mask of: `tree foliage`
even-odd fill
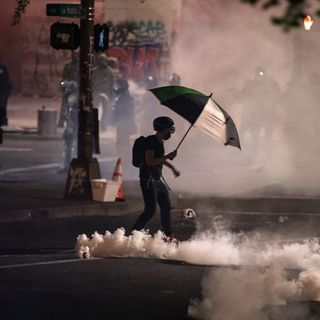
[[[282,27],[284,31],[288,31],[293,28],[297,28],[303,26],[303,21],[304,17],[308,14],[312,14],[320,17],[320,12],[319,8],[317,9],[312,9],[312,4],[317,2],[320,4],[320,0],[314,1],[316,0],[242,0],[242,2],[247,3],[253,5],[261,5],[262,8],[266,10],[276,7],[284,6],[284,11],[282,15],[278,16],[274,16],[271,18],[271,22]],[[313,12],[308,11],[313,10]]]
[[[284,11],[282,15],[278,16],[273,16],[271,19],[272,23],[281,26],[285,31],[289,31],[293,28],[301,27],[303,24],[303,20],[306,15],[310,14],[309,9],[312,3],[318,2],[320,7],[320,0],[240,0],[241,2],[246,3],[252,5],[261,5],[262,8],[266,10],[284,5]],[[17,25],[19,22],[22,14],[25,13],[27,5],[30,3],[30,0],[15,0],[17,4],[14,13],[12,17],[12,25]],[[320,18],[320,10],[319,8],[313,11],[312,13]],[[146,0],[140,0],[142,2]]]
[[[12,21],[11,23],[12,25],[16,25],[19,23],[21,16],[21,14],[25,13],[27,5],[30,3],[30,0],[16,0],[16,7],[14,13],[12,17]]]

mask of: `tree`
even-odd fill
[[[307,15],[307,10],[312,7],[312,4],[316,2],[313,0],[240,0],[241,2],[246,3],[252,5],[261,5],[262,8],[266,10],[283,5],[285,6],[284,12],[282,16],[272,17],[271,20],[274,24],[281,26],[285,31],[289,31],[293,28],[297,28],[302,26],[303,19]],[[20,22],[21,14],[25,13],[27,5],[30,3],[30,0],[16,0],[17,6],[12,17],[12,25],[16,25]],[[320,8],[313,10],[312,8],[313,14],[320,16]],[[142,3],[147,0],[140,0]]]
[[[283,15],[279,16],[274,16],[271,18],[271,22],[282,27],[284,31],[288,31],[294,28],[298,28],[303,26],[303,21],[304,17],[308,14],[313,14],[320,17],[320,9],[315,9],[311,6],[316,2],[312,0],[241,0],[242,2],[247,3],[253,5],[260,5],[263,9],[267,10],[271,8],[283,6],[284,4],[284,10]]]

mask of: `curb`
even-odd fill
[[[179,207],[189,207],[196,210],[205,211],[211,210],[213,212],[217,212],[221,213],[225,212],[229,212],[241,214],[252,214],[261,213],[265,214],[269,213],[278,214],[302,214],[304,215],[311,214],[315,215],[320,214],[320,198],[285,198],[279,197],[257,198],[227,198],[205,197],[186,197],[180,198],[172,199],[172,203]]]
[[[49,141],[47,140],[58,141],[62,141],[63,139],[63,133],[52,136],[48,136],[40,135],[37,134],[37,130],[32,132],[28,131],[12,130],[13,131],[4,131],[3,135],[4,139],[21,140],[29,140],[33,141],[37,140],[41,141],[44,140]],[[100,136],[99,140],[102,141],[111,141],[115,140],[111,137],[107,136]]]
[[[124,202],[103,202],[88,204],[57,207],[47,207],[16,210],[10,210],[6,212],[0,212],[0,223],[5,223],[23,221],[34,221],[50,219],[72,217],[99,216],[121,216],[135,213],[140,211],[143,207],[143,202],[139,199],[131,199]]]
[[[172,209],[173,213],[181,215],[184,208],[192,208],[198,213],[202,213],[207,216],[227,215],[230,216],[245,216],[249,219],[256,219],[257,216],[279,216],[286,215],[294,217],[303,217],[306,219],[314,217],[316,219],[320,217],[320,198],[227,198],[197,197],[189,195],[182,197],[171,197]],[[122,216],[142,212],[144,206],[142,197],[138,196],[130,197],[126,198],[125,202],[90,202],[60,206],[20,209],[4,209],[7,211],[0,211],[0,223],[5,223],[19,221],[35,221],[48,219],[72,217],[99,216]]]

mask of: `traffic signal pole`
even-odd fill
[[[85,19],[80,19],[80,67],[80,79],[79,102],[79,120],[78,143],[78,158],[81,159],[91,160],[93,151],[92,143],[93,139],[92,132],[93,134],[93,127],[92,112],[93,108],[92,99],[92,84],[94,55],[93,54],[94,32],[94,0],[82,0],[81,3],[85,10]]]
[[[65,198],[85,199],[92,200],[91,180],[101,178],[99,164],[96,158],[92,157],[93,153],[94,139],[94,124],[93,97],[93,90],[92,86],[93,80],[94,48],[94,0],[80,0],[86,16],[80,20],[80,75],[79,100],[78,145],[77,158],[72,160],[69,168],[67,181],[65,191]]]

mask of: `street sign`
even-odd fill
[[[46,5],[46,15],[49,16],[57,16],[75,18],[85,18],[85,13],[83,7],[79,4],[71,4],[55,3],[51,3]]]

